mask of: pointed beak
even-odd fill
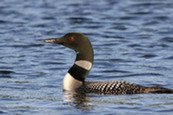
[[[55,41],[55,39],[44,39],[46,40],[42,40],[42,41],[50,43],[54,43]]]
[[[63,42],[61,38],[52,38],[43,40],[42,41],[49,43],[58,44],[62,44],[62,46],[64,42]]]

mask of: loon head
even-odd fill
[[[43,40],[45,42],[51,43],[58,44],[65,46],[72,49],[76,51],[76,59],[74,64],[69,70],[64,79],[63,84],[64,90],[75,90],[81,86],[82,86],[85,79],[88,75],[91,69],[93,62],[93,49],[91,44],[89,40],[84,34],[78,33],[67,33],[67,34],[59,38],[55,38]]]
[[[58,44],[65,46],[72,49],[76,51],[77,56],[76,61],[79,60],[86,60],[91,62],[92,64],[93,62],[93,49],[91,44],[89,40],[84,34],[78,33],[67,33],[67,34],[59,38],[55,38],[43,40],[45,42],[51,43]]]

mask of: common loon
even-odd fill
[[[75,50],[77,56],[74,64],[69,70],[68,72],[65,76],[63,82],[63,89],[66,91],[73,91],[83,93],[88,93],[107,94],[115,94],[113,95],[122,94],[131,94],[150,93],[173,93],[173,90],[157,86],[153,87],[147,87],[131,83],[123,81],[85,81],[85,79],[88,75],[91,69],[93,62],[93,57],[94,57],[93,53],[93,49],[91,44],[89,40],[84,34],[78,33],[68,33],[62,37],[43,40],[45,42],[63,45],[74,50]]]

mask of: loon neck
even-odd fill
[[[75,62],[72,67],[68,70],[68,72],[65,76],[63,82],[64,91],[65,90],[75,90],[83,85],[84,82],[86,77],[87,77],[92,67],[93,61],[93,51],[91,46],[90,50],[86,50],[86,52],[76,52],[76,58]]]
[[[86,50],[86,52],[76,52],[76,59],[74,64],[69,70],[68,72],[71,76],[72,74],[72,77],[80,81],[84,82],[85,79],[88,75],[92,67],[93,63],[93,53],[92,46],[90,50]]]

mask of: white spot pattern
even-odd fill
[[[79,89],[81,91],[90,92],[102,94],[126,94],[141,93],[145,90],[145,87],[130,83],[123,81],[98,81],[94,82],[85,82],[84,86],[80,88],[82,89],[81,90]]]

